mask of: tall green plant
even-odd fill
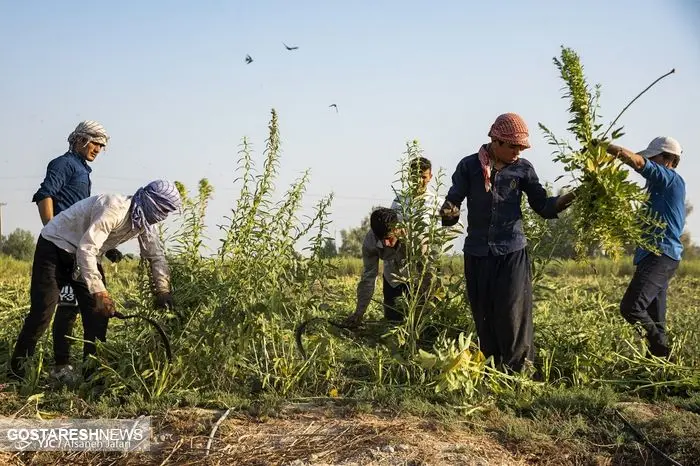
[[[554,160],[562,164],[573,185],[579,185],[576,198],[571,207],[571,219],[577,238],[575,249],[580,257],[590,250],[598,247],[613,258],[622,254],[626,244],[635,244],[650,250],[656,251],[654,232],[664,225],[647,209],[648,194],[635,183],[628,179],[629,172],[622,167],[622,163],[608,155],[606,151],[607,145],[623,135],[622,128],[615,128],[607,139],[608,130],[602,132],[599,113],[600,84],[591,89],[588,84],[579,57],[572,49],[562,47],[561,56],[553,60],[565,85],[564,99],[568,99],[570,117],[568,131],[574,135],[578,148],[574,148],[567,142],[558,138],[543,123],[539,124],[549,143],[555,147]]]
[[[273,109],[264,153],[265,159],[260,173],[256,173],[251,146],[247,139],[243,140],[238,169],[241,184],[240,195],[227,225],[220,226],[224,233],[224,238],[218,252],[217,283],[227,283],[227,293],[249,303],[257,300],[262,296],[272,296],[284,291],[287,285],[294,287],[299,280],[303,281],[313,278],[300,272],[312,270],[319,274],[323,269],[319,255],[324,238],[328,236],[328,211],[332,196],[319,200],[312,217],[302,218],[300,214],[304,193],[309,180],[309,172],[304,172],[282,195],[280,199],[275,199],[275,181],[278,175],[280,156],[280,139],[277,114]],[[305,249],[311,256],[302,258],[304,247],[296,248],[311,235],[311,245]]]
[[[227,223],[220,225],[222,240],[214,254],[206,254],[203,247],[206,236],[206,211],[213,189],[206,179],[199,182],[197,195],[191,196],[182,184],[177,184],[184,203],[167,253],[177,314],[157,313],[157,317],[170,337],[175,359],[172,365],[162,363],[162,352],[156,344],[145,345],[150,331],[144,329],[135,341],[124,341],[118,351],[121,361],[133,360],[133,364],[102,364],[113,369],[102,374],[114,381],[114,391],[139,392],[149,400],[188,386],[229,391],[235,388],[248,386],[251,392],[273,390],[286,394],[303,386],[321,384],[333,371],[327,358],[306,362],[297,356],[294,340],[294,326],[323,299],[330,261],[320,256],[327,236],[332,195],[321,199],[310,216],[301,216],[303,197],[310,175],[306,171],[282,193],[275,190],[280,160],[280,140],[277,115],[273,109],[261,171],[257,172],[250,142],[244,138],[238,164],[240,192]],[[149,305],[148,269],[143,263],[140,270],[141,300],[139,313],[156,314]],[[147,352],[153,352],[152,364],[148,364]]]
[[[201,257],[203,241],[206,237],[204,233],[206,228],[205,220],[206,210],[210,199],[213,193],[213,187],[206,178],[199,180],[197,196],[193,198],[189,196],[185,186],[180,182],[175,182],[182,199],[181,222],[179,231],[174,235],[176,246],[173,252],[177,257],[191,262],[195,262]]]
[[[401,167],[394,190],[398,204],[400,222],[399,226],[404,232],[401,239],[405,253],[405,264],[401,271],[400,279],[408,285],[408,295],[401,301],[406,319],[405,324],[395,329],[401,345],[406,345],[408,357],[417,354],[420,341],[426,335],[432,321],[437,318],[442,302],[448,293],[447,286],[440,277],[441,256],[453,248],[452,242],[457,236],[455,229],[442,227],[439,215],[439,200],[437,196],[421,193],[419,165],[411,163],[419,158],[424,154],[416,140],[407,144],[407,148],[401,160]],[[435,183],[435,193],[443,190],[444,171],[440,170],[434,177]]]
[[[181,253],[202,263],[194,277],[191,265],[185,269],[186,261],[176,261],[174,276],[194,283],[199,290],[198,310],[194,305],[187,309],[187,331],[182,335],[197,337],[198,359],[208,360],[222,370],[214,372],[202,369],[201,378],[223,388],[234,381],[250,383],[257,387],[290,390],[290,374],[295,374],[293,386],[301,381],[301,368],[309,365],[296,360],[293,344],[293,327],[321,297],[320,290],[330,264],[322,255],[323,244],[328,236],[329,212],[332,196],[324,197],[316,204],[313,215],[304,217],[300,213],[309,176],[307,170],[282,193],[276,192],[275,185],[280,166],[281,144],[277,113],[272,110],[261,170],[257,171],[251,143],[244,137],[239,155],[236,182],[240,184],[239,195],[227,223],[219,226],[223,234],[220,246],[213,258],[195,258],[191,252],[202,232],[194,226],[201,218],[207,197],[201,195],[192,202],[186,202],[185,210],[193,213],[184,216],[187,227],[182,230],[178,242],[186,246]]]

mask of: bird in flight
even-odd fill
[[[249,64],[253,62],[253,60],[251,56],[250,55],[246,55],[245,60],[246,64]]]
[[[287,50],[295,50],[299,48],[298,46],[289,46],[283,42],[283,44]]]
[[[329,105],[329,108],[332,107],[334,107],[337,114],[338,112],[338,108],[336,104],[333,104]]]

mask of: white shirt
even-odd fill
[[[152,227],[150,236],[145,229],[139,230],[132,228],[130,214],[131,196],[112,194],[102,194],[81,200],[57,215],[41,230],[41,236],[63,250],[76,255],[76,261],[81,279],[85,282],[90,293],[107,291],[97,267],[98,262],[106,252],[131,239],[138,236],[141,256],[149,261],[153,278],[157,292],[170,292],[170,273],[158,235]]]
[[[436,194],[431,191],[426,189],[427,190],[418,196],[423,201],[425,208],[424,207],[423,217],[426,224],[428,226],[433,218],[439,218],[439,209],[440,207],[438,203]],[[397,196],[392,203],[391,209],[397,211],[400,221],[402,221],[404,210],[409,211],[411,210],[411,204],[410,199],[406,199],[401,196]]]
[[[422,200],[424,207],[416,207],[422,210],[422,216],[425,230],[435,221],[439,226],[441,222],[440,213],[440,206],[437,194],[429,190],[427,190],[418,196]],[[403,217],[404,211],[410,214],[415,205],[412,206],[411,199],[407,199],[401,196],[397,196],[392,203],[391,208],[397,212],[400,221],[403,221]],[[452,240],[459,236],[463,230],[463,224],[460,222],[451,227],[440,227],[446,229],[447,233],[449,239],[445,241],[443,253],[450,249]],[[436,248],[435,253],[441,253]]]

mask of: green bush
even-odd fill
[[[18,260],[30,260],[33,258],[36,240],[30,231],[24,230],[18,228],[11,233],[6,237],[0,237],[0,253]]]

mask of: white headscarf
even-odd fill
[[[69,135],[67,141],[68,139],[71,149],[79,138],[85,138],[88,142],[92,142],[98,144],[107,145],[109,138],[103,126],[98,122],[91,120],[87,120],[79,123],[73,132]]]

